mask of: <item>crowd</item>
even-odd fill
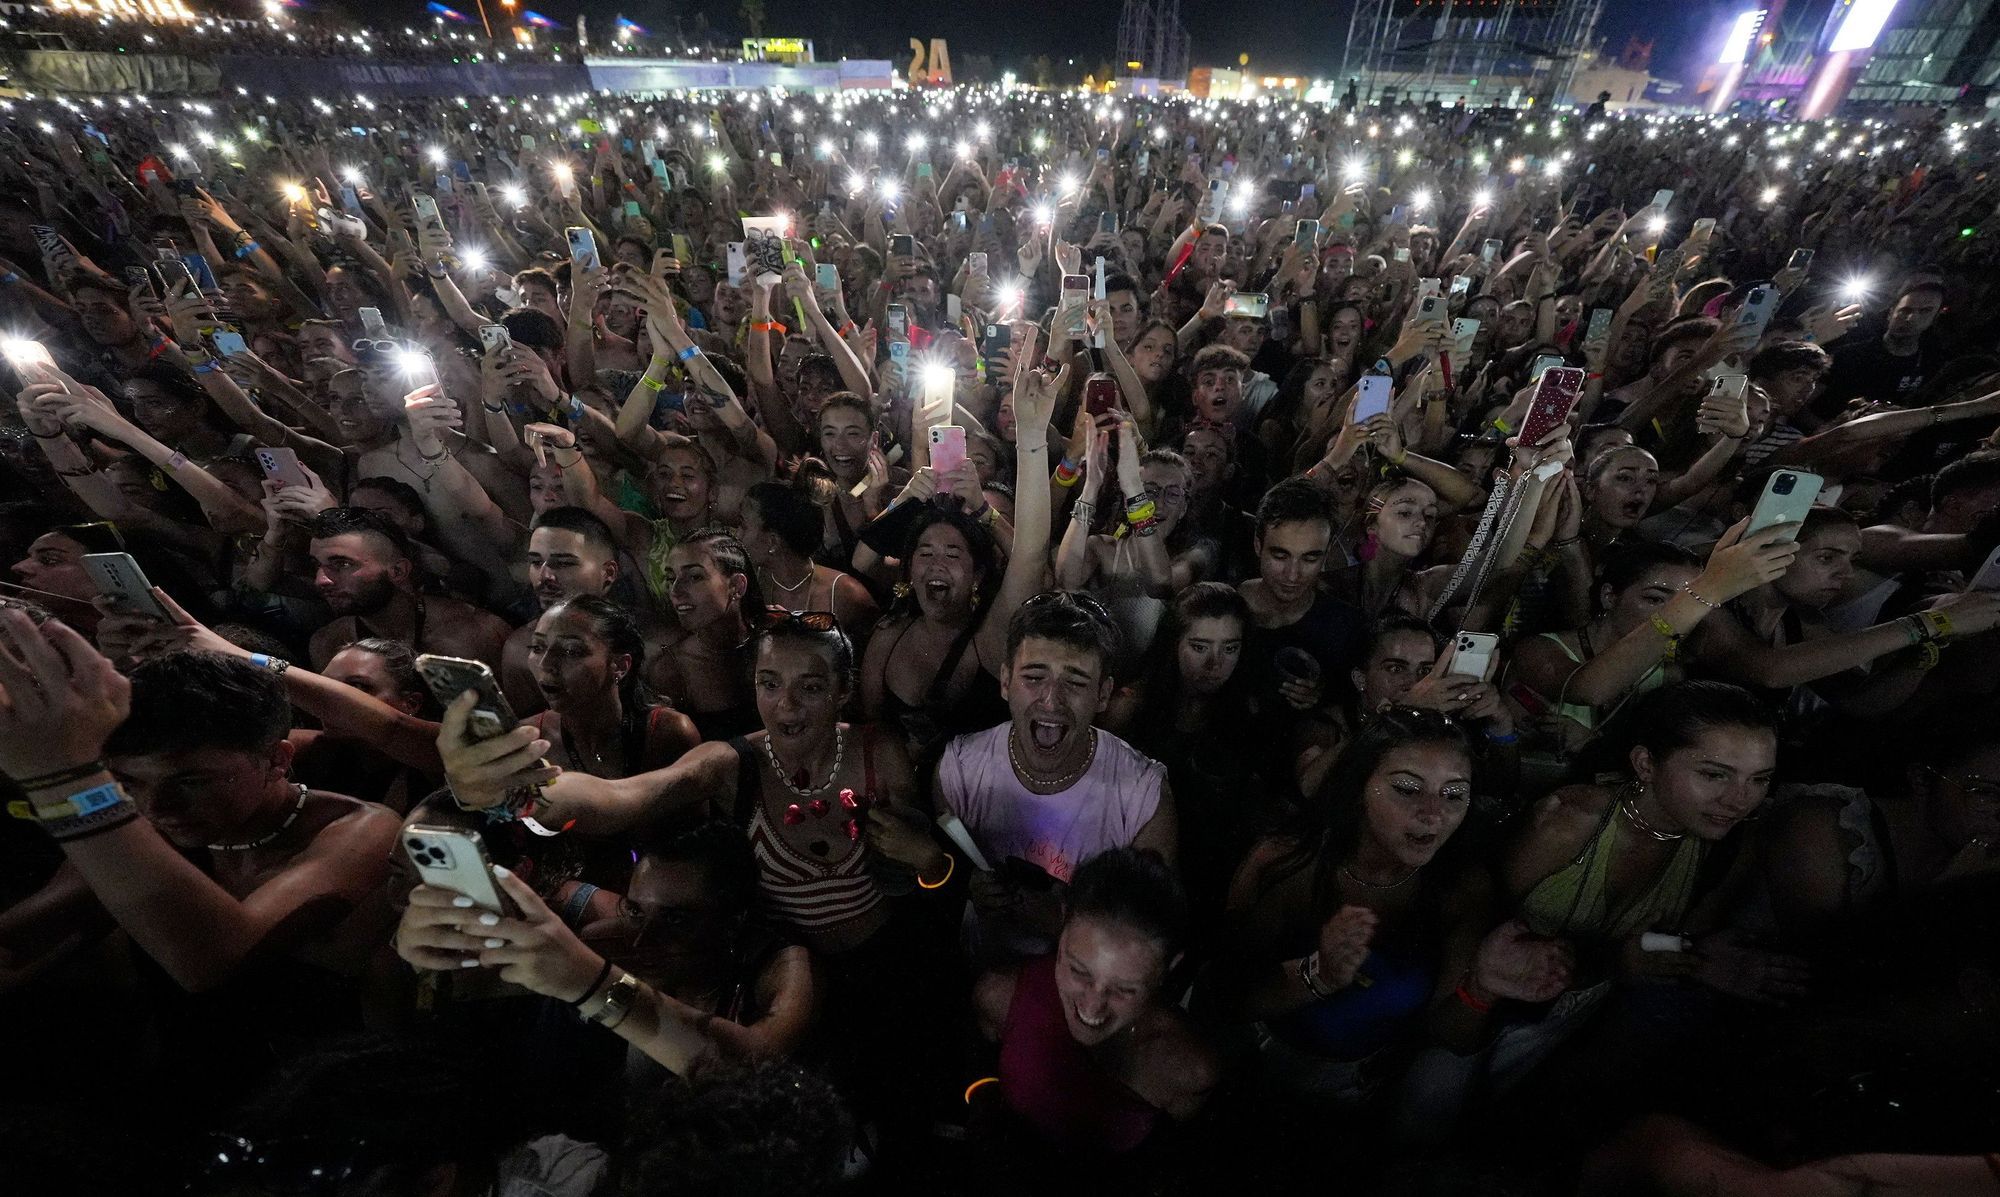
[[[0,1125],[10,1183],[41,1194],[713,1194],[1279,1191],[1300,1183],[1371,1193],[1994,1194],[1999,1101],[2000,367],[1988,131],[1937,122],[1813,124],[957,91],[177,108],[21,102],[0,165],[0,321],[15,407],[0,429],[0,773],[0,995],[8,1068]]]
[[[182,54],[202,58],[227,54],[341,58],[390,63],[480,61],[497,54],[500,60],[575,60],[578,52],[559,38],[544,37],[538,44],[521,44],[502,26],[496,46],[473,17],[460,13],[461,20],[425,17],[421,26],[373,29],[347,22],[332,14],[294,10],[262,20],[204,17],[183,22],[127,20],[111,16],[24,6],[0,20],[0,43],[13,50],[56,49],[123,54]]]

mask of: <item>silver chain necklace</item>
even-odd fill
[[[246,851],[262,847],[272,842],[286,831],[295,821],[305,805],[309,787],[303,784],[296,785],[298,793],[297,801],[278,828],[250,842],[211,844],[206,846],[211,851]]]

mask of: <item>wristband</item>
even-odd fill
[[[193,362],[190,369],[194,374],[201,375],[213,373],[222,368],[222,364],[216,361],[206,360]]]
[[[648,375],[642,375],[638,381],[640,385],[656,393],[662,391],[666,384],[664,380],[657,380]]]
[[[613,966],[608,958],[606,959],[597,975],[589,985],[581,997],[569,1003],[574,1008],[579,1008],[593,996],[609,975]]]
[[[243,259],[259,251],[262,247],[256,240],[245,241],[232,255],[237,259]]]
[[[30,429],[31,436],[39,440],[56,440],[65,439],[67,434],[61,431],[51,434],[47,434],[35,433]]]
[[[18,273],[9,271],[0,276],[0,285],[12,285],[17,283],[22,279]]]
[[[1095,519],[1095,506],[1091,502],[1079,499],[1071,506],[1071,519],[1082,524],[1088,529]]]
[[[1299,961],[1297,972],[1298,978],[1315,999],[1324,1000],[1333,996],[1333,991],[1325,987],[1319,975],[1320,967],[1320,953],[1316,950]]]
[[[682,362],[687,362],[702,352],[699,348],[691,344],[686,348],[677,352],[677,357]]]
[[[162,337],[149,349],[148,361],[157,359],[172,343],[168,338]]]
[[[505,414],[506,408],[500,405],[482,403],[482,409],[488,413],[499,414]]]
[[[1914,613],[1923,627],[1923,638],[1928,641],[1943,641],[1953,636],[1953,626],[1949,617],[1945,612],[1937,610],[1928,610]]]
[[[1478,997],[1470,989],[1471,977],[1468,975],[1455,990],[1454,997],[1458,1002],[1477,1013],[1486,1014],[1492,1010],[1493,1002]]]
[[[917,876],[916,881],[919,887],[926,890],[934,890],[944,887],[949,881],[955,872],[955,857],[949,853],[944,853],[947,861],[947,869],[943,877],[934,882],[926,881],[921,875]]]
[[[1082,476],[1082,469],[1065,456],[1054,471],[1053,478],[1057,485],[1067,488],[1075,486]]]
[[[570,461],[564,463],[552,448],[551,456],[561,470],[566,470],[580,463],[583,459],[582,453],[578,450]]]
[[[13,780],[17,786],[25,792],[58,787],[101,773],[107,768],[100,758],[69,768]]]
[[[176,450],[165,464],[164,468],[169,472],[176,472],[189,461],[184,453]]]
[[[1599,371],[1595,371],[1586,373],[1586,382],[1602,380],[1604,376],[1603,372]]]
[[[857,325],[851,320],[847,320],[840,328],[836,329],[836,335],[843,339],[857,330]]]
[[[767,321],[759,323],[753,323],[751,327],[753,331],[760,331],[768,333],[786,333],[786,327],[783,323],[775,321]]]
[[[1511,732],[1503,734],[1496,734],[1490,731],[1485,734],[1485,738],[1492,743],[1505,746],[1509,746],[1517,744],[1520,738],[1518,733]]]
[[[281,675],[290,668],[290,662],[285,659],[259,653],[250,655],[250,663],[259,668]]]

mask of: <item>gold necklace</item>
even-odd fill
[[[1686,832],[1671,833],[1662,831],[1648,823],[1636,810],[1636,799],[1620,799],[1618,808],[1623,817],[1641,832],[1659,842],[1674,842],[1685,838]]]

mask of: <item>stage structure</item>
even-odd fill
[[[1481,102],[1506,99],[1510,91],[1545,101],[1565,95],[1581,60],[1592,48],[1604,0],[1355,0],[1338,87],[1352,79],[1364,100],[1384,96]]]

